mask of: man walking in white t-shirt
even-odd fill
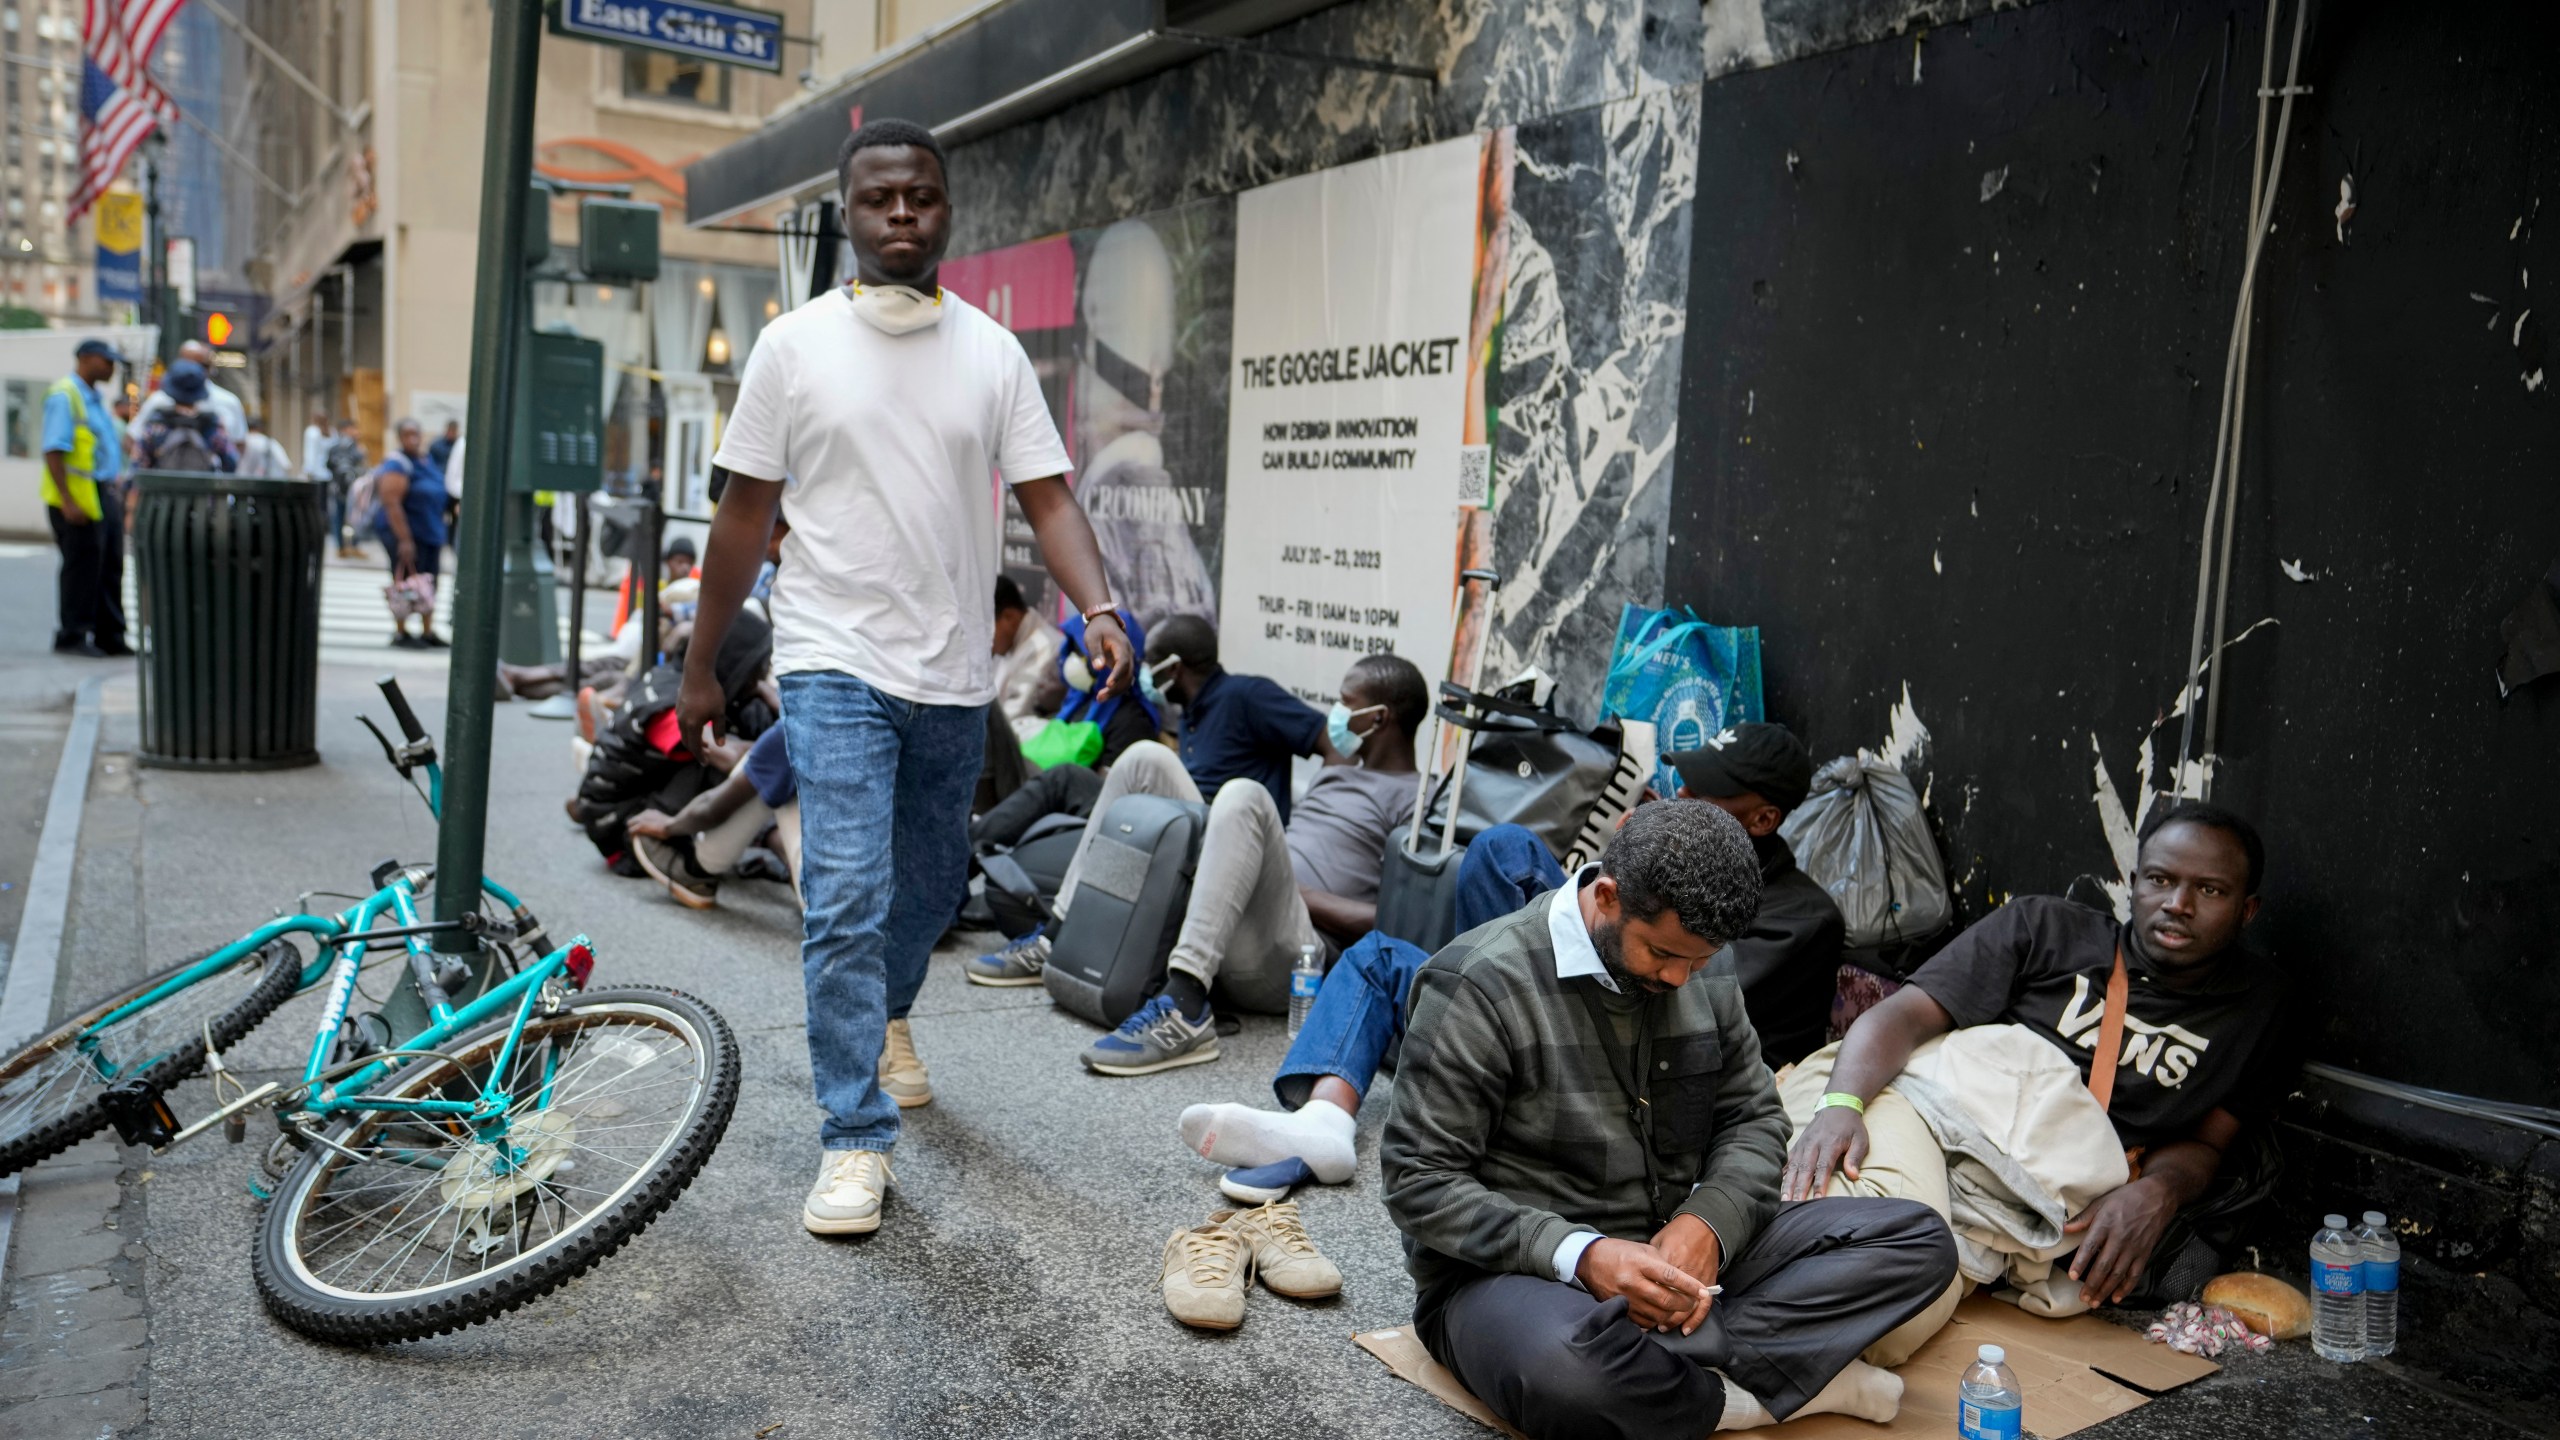
[[[942,152],[927,130],[883,119],[856,129],[840,154],[839,175],[857,279],[773,321],[754,346],[717,455],[726,487],[706,544],[696,620],[679,707],[684,736],[716,726],[726,703],[710,662],[755,580],[778,506],[790,524],[771,598],[775,669],[802,806],[806,1019],[825,1156],[802,1219],[815,1234],[862,1233],[878,1228],[901,1107],[928,1103],[932,1091],[904,1023],[935,943],[965,898],[968,806],[981,767],[986,706],[998,693],[989,598],[998,570],[999,521],[990,476],[1010,486],[1060,587],[1085,615],[1088,647],[1100,647],[1110,695],[1128,688],[1135,661],[1113,608],[1096,539],[1064,479],[1069,463],[1027,356],[1010,332],[936,284],[951,217]]]

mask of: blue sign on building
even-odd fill
[[[555,33],[596,42],[645,47],[714,62],[773,73],[781,72],[784,17],[775,12],[693,0],[558,0],[552,14]]]

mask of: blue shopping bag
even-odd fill
[[[1689,607],[1654,609],[1631,603],[1624,605],[1602,700],[1602,716],[1652,722],[1663,754],[1698,748],[1728,725],[1764,720],[1757,627],[1718,626],[1701,620]],[[1670,766],[1658,764],[1653,787],[1664,796],[1675,794],[1681,780]]]

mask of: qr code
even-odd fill
[[[1490,473],[1491,447],[1485,443],[1460,447],[1458,470],[1458,500],[1460,505],[1481,507],[1487,503],[1490,489]]]

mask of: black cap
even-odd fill
[[[1751,722],[1728,727],[1699,748],[1665,755],[1664,759],[1676,769],[1689,791],[1700,796],[1727,798],[1747,792],[1755,793],[1783,810],[1791,810],[1804,801],[1812,782],[1813,766],[1807,749],[1786,727],[1773,723]]]
[[[117,351],[107,342],[101,339],[91,338],[81,341],[75,350],[75,358],[98,357],[120,362],[121,358]]]
[[[667,542],[662,553],[667,556],[682,555],[689,559],[698,559],[695,543],[687,536],[678,535],[670,538]]]

